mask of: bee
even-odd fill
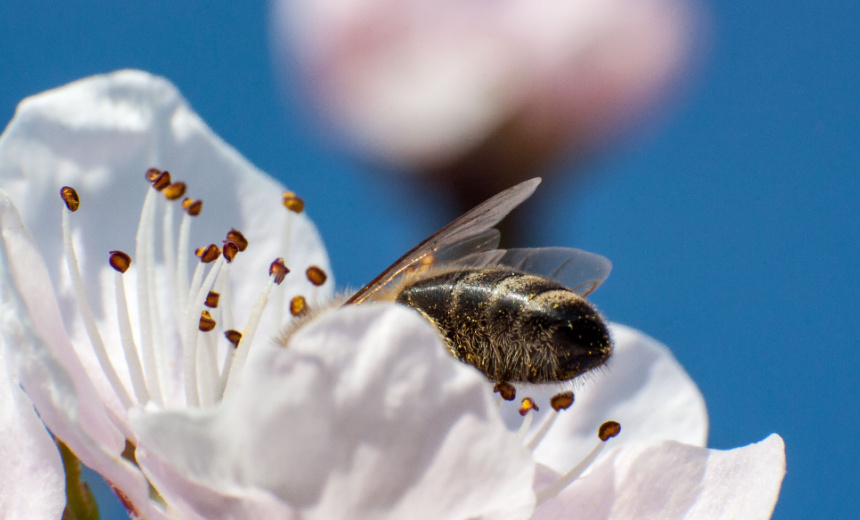
[[[476,368],[490,380],[499,383],[558,383],[567,381],[604,364],[612,353],[612,343],[607,326],[601,315],[585,298],[603,282],[611,270],[611,262],[602,256],[572,248],[549,248],[498,249],[500,233],[492,227],[533,194],[541,180],[537,177],[501,192],[458,218],[413,248],[347,300],[346,305],[377,301],[393,301],[418,311],[437,329],[455,358]]]

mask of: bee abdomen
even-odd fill
[[[583,363],[583,352],[600,357],[601,364],[609,354],[609,337],[601,318],[584,299],[549,279],[505,269],[472,269],[433,275],[407,283],[397,296],[396,301],[420,310],[437,327],[448,343],[449,349],[455,357],[479,369],[492,381],[554,382],[569,379],[599,364]],[[579,348],[586,343],[591,346]]]

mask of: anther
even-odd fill
[[[200,259],[202,263],[210,263],[218,259],[221,253],[220,249],[214,244],[210,244],[209,246],[199,248],[195,250],[195,255]]]
[[[297,295],[291,299],[289,307],[292,316],[297,317],[304,315],[308,310],[306,299],[302,295]]]
[[[224,331],[225,338],[232,344],[234,348],[238,348],[238,346],[242,338],[242,334],[238,331],[231,329]]]
[[[616,436],[620,433],[621,426],[618,422],[614,421],[608,421],[603,423],[600,427],[598,432],[598,436],[601,441],[605,442],[610,439]]]
[[[121,251],[110,251],[109,264],[117,271],[121,273],[125,273],[129,269],[131,262],[131,257],[127,254]]]
[[[248,245],[248,241],[240,231],[233,228],[228,232],[226,236],[226,240],[235,244],[240,252],[245,251]]]
[[[527,397],[522,400],[520,408],[518,410],[521,416],[525,416],[532,409],[536,412],[540,410],[533,398]]]
[[[175,182],[166,187],[163,191],[164,196],[169,200],[177,200],[185,194],[187,186],[184,182]]]
[[[146,180],[151,183],[154,182],[157,177],[162,173],[160,169],[154,168],[150,168],[146,171],[145,176]]]
[[[561,392],[552,396],[550,400],[550,404],[555,411],[559,411],[568,409],[572,405],[574,401],[574,393],[568,390],[568,391]]]
[[[79,207],[80,202],[79,197],[75,189],[68,186],[63,186],[60,191],[60,195],[66,206],[71,212],[75,212]]]
[[[279,285],[281,284],[285,276],[289,273],[289,269],[285,265],[283,258],[278,258],[270,264],[269,274],[274,276],[274,282]]]
[[[182,208],[191,216],[198,216],[202,209],[202,200],[196,199],[185,198],[182,202]]]
[[[217,308],[219,303],[220,295],[218,292],[210,290],[208,293],[204,302],[204,305],[210,308]]]
[[[203,332],[208,332],[214,329],[216,325],[216,321],[213,319],[207,310],[202,311],[199,323],[199,330]]]
[[[302,198],[297,196],[294,192],[290,191],[285,191],[283,194],[283,205],[289,210],[298,214],[303,212],[304,207],[304,202]]]
[[[306,277],[313,285],[317,286],[321,286],[325,283],[327,279],[327,275],[322,269],[317,266],[309,266],[306,271]]]
[[[501,398],[507,401],[511,401],[515,399],[516,395],[516,388],[510,383],[502,381],[495,383],[493,391],[500,394]]]
[[[238,245],[233,242],[225,240],[223,243],[222,252],[227,262],[231,263],[240,250]]]
[[[153,188],[158,191],[162,191],[166,188],[171,184],[171,179],[170,174],[167,170],[163,171],[156,177],[151,181]]]

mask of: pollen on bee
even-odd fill
[[[232,344],[234,348],[237,348],[242,338],[242,333],[233,329],[229,329],[224,332],[226,339]]]
[[[502,398],[507,401],[511,401],[515,399],[516,395],[516,389],[511,383],[500,381],[495,384],[493,388],[493,392],[499,393]]]
[[[233,228],[226,234],[226,240],[235,244],[240,252],[245,251],[248,245],[248,241],[244,235],[238,230]]]
[[[129,269],[131,262],[131,257],[127,254],[121,251],[116,250],[114,251],[110,251],[109,255],[109,265],[117,271],[121,273],[125,273]]]
[[[195,255],[200,259],[202,263],[210,263],[218,259],[221,253],[220,249],[214,244],[210,244],[209,246],[199,248],[195,250]]]
[[[210,308],[217,308],[219,302],[220,296],[218,292],[210,290],[208,293],[204,302],[204,305]]]
[[[177,200],[185,194],[187,187],[184,182],[175,182],[166,187],[163,191],[164,196],[169,200]]]
[[[284,262],[283,258],[278,258],[270,264],[269,274],[274,276],[274,280],[276,284],[280,285],[285,277],[290,271],[286,266]]]
[[[552,396],[550,400],[550,404],[552,408],[556,411],[565,410],[569,408],[574,402],[574,393],[569,390],[567,391],[561,392]]]
[[[532,409],[536,412],[540,410],[533,398],[527,397],[522,400],[520,408],[518,410],[521,416],[525,416]]]
[[[306,271],[306,277],[313,285],[318,286],[322,286],[326,282],[327,278],[327,274],[320,267],[316,266],[309,266]]]
[[[301,316],[308,312],[307,302],[304,296],[301,295],[297,295],[290,300],[289,309],[292,316],[297,317]]]
[[[212,318],[210,313],[204,309],[201,314],[199,322],[199,330],[203,332],[208,332],[214,329],[216,325],[216,321]]]
[[[614,421],[609,421],[602,423],[599,429],[598,434],[599,439],[604,442],[616,436],[620,433],[621,426],[618,422]]]
[[[293,212],[298,214],[302,212],[304,208],[305,204],[302,198],[298,196],[292,191],[285,191],[283,194],[283,205],[289,210]]]
[[[71,212],[75,212],[79,208],[80,202],[79,196],[74,188],[67,186],[63,186],[60,191],[60,195],[66,206]]]

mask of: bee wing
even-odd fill
[[[513,210],[533,194],[541,179],[536,178],[523,182],[496,195],[475,207],[417,245],[351,297],[345,304],[360,303],[372,298],[374,294],[407,272],[443,262],[454,262],[460,258],[494,249],[498,244],[499,233],[492,228]]]
[[[546,248],[532,248],[510,249],[489,265],[493,265],[510,267],[519,271],[542,276],[555,280],[579,295],[585,297],[595,290],[609,275],[612,265],[608,259],[600,255],[573,248],[548,247]]]

